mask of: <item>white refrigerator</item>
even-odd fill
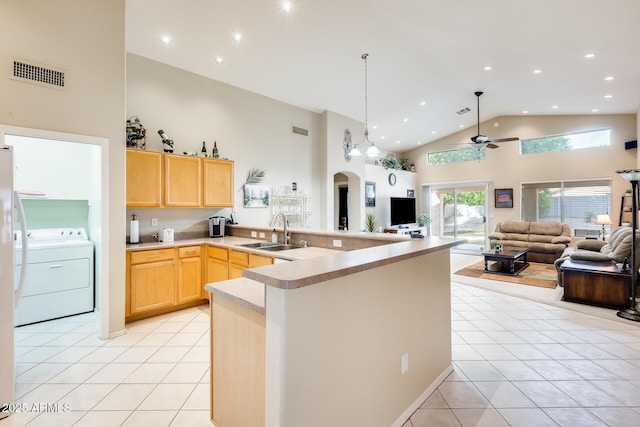
[[[22,252],[23,266],[27,265],[26,261],[27,249],[25,245],[27,236],[23,210],[19,195],[13,189],[13,150],[11,146],[0,145],[0,420],[11,414],[8,410],[14,402],[15,372],[14,347],[14,309],[18,303],[24,284],[26,269],[22,269],[15,287],[14,233],[15,213],[17,213],[20,226],[22,230]]]

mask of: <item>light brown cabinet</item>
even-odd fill
[[[202,185],[202,160],[196,157],[164,154],[164,177],[165,181],[164,204],[167,207],[201,207]]]
[[[202,267],[201,246],[191,246],[189,247],[182,247],[178,249],[178,255],[179,259],[178,268],[178,290],[177,303],[183,303],[202,299],[204,291],[202,277]]]
[[[207,247],[207,283],[210,283],[229,279],[228,250],[224,248],[214,247]]]
[[[162,207],[162,168],[163,160],[162,153],[140,150],[126,149],[126,205],[129,207]]]
[[[130,277],[129,281],[130,291],[130,313],[135,314],[173,306],[175,302],[175,262],[173,249],[162,249],[137,252],[132,254],[130,258]]]
[[[233,173],[234,161],[213,159],[132,149],[127,149],[126,184],[126,207],[146,207],[151,208],[170,207],[181,208],[216,207],[233,207],[234,187]]]
[[[202,159],[203,167],[203,207],[233,207],[233,169],[234,165],[233,161],[213,159]]]

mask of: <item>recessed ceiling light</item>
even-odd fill
[[[224,58],[221,56],[217,56],[215,59],[216,63],[219,64],[219,65],[224,63]]]
[[[377,125],[373,125],[372,128],[373,129],[377,129]]]
[[[540,69],[536,69],[532,72],[535,74],[539,74],[543,71]]]
[[[585,58],[590,59],[595,57],[595,53],[588,53],[584,55]]]
[[[430,133],[433,135],[435,135],[437,132],[435,130]]]
[[[526,114],[530,113],[529,112],[528,110],[525,110],[521,113]]]
[[[167,45],[171,44],[172,40],[172,37],[168,35],[163,35],[161,38],[161,40],[164,45]]]
[[[239,32],[235,32],[233,36],[234,41],[238,42],[238,43],[242,41],[243,39],[243,34]]]
[[[600,111],[597,109],[593,109],[590,111],[595,112],[593,113]]]
[[[381,136],[380,139],[385,139],[385,136]]]
[[[557,109],[560,108],[556,105],[553,105],[552,108],[553,109]]]
[[[420,145],[422,144],[422,141],[418,141],[417,144]]]
[[[458,127],[463,128],[464,128],[464,125],[462,124]]]
[[[403,120],[404,123],[405,121],[405,123],[409,121],[409,119],[405,117]]]
[[[397,139],[396,144],[400,144],[400,140],[398,140]]]
[[[608,76],[603,79],[606,81],[610,81],[614,80],[614,77],[612,76]]]
[[[286,1],[286,0],[281,2],[281,8],[284,12],[288,14],[291,13],[291,12],[293,8],[293,3],[290,1]]]
[[[611,94],[607,94],[603,96],[605,97],[603,98],[610,99],[613,97]]]
[[[484,69],[485,71],[489,71],[493,69],[492,68],[491,66],[485,66]]]
[[[426,105],[426,101],[421,101],[420,104],[420,106],[422,106]]]

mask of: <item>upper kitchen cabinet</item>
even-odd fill
[[[126,149],[126,203],[127,207],[162,207],[162,161],[163,157],[162,153],[139,150]]]
[[[229,160],[209,159],[202,159],[203,165],[203,207],[233,207],[233,178],[234,162]]]
[[[202,193],[202,159],[197,157],[177,155],[165,154],[164,159],[165,192],[164,205],[167,207],[201,207]]]

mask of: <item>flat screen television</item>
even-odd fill
[[[416,223],[416,198],[396,197],[390,197],[391,225],[400,225]]]

